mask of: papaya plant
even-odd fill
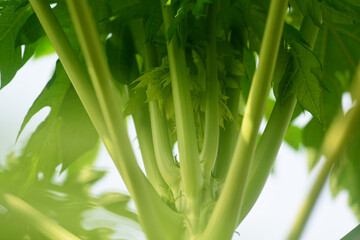
[[[166,0],[0,0],[0,90],[10,83],[19,69],[33,56],[39,57],[55,52],[58,57],[53,76],[27,112],[19,131],[18,136],[36,113],[45,107],[50,107],[50,112],[30,137],[20,155],[9,154],[5,165],[0,168],[0,236],[9,239],[111,239],[112,227],[86,228],[81,217],[95,207],[138,223],[148,239],[231,239],[237,226],[244,220],[258,198],[272,169],[281,144],[285,141],[297,151],[301,145],[307,148],[309,169],[319,164],[320,170],[295,220],[287,239],[299,239],[326,179],[330,176],[331,188],[334,195],[345,189],[349,194],[349,205],[360,219],[360,105],[360,2],[356,0]],[[108,193],[94,197],[90,192],[91,186],[104,176],[104,172],[91,168],[102,140],[130,194]],[[133,120],[145,171],[140,168],[129,140],[126,119],[131,116]],[[293,121],[305,110],[313,116],[304,127],[297,126]],[[342,95],[350,92],[353,103],[349,111],[342,111]],[[135,202],[136,214],[127,208],[130,198]],[[60,173],[67,175],[60,183],[53,180]],[[172,154],[176,143],[180,156]],[[259,130],[262,121],[267,123],[264,131]],[[18,229],[19,222],[26,227]]]

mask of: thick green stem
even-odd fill
[[[297,102],[295,94],[289,98],[287,102],[282,105],[277,101],[271,114],[268,124],[256,149],[253,166],[252,165],[248,184],[246,188],[244,203],[240,212],[240,217],[238,220],[238,225],[244,219],[255,203],[260,194],[271,171],[271,169],[274,163],[279,149],[283,140]]]
[[[150,119],[154,152],[156,160],[156,164],[163,178],[172,191],[175,197],[179,194],[179,190],[181,178],[179,169],[175,164],[170,143],[166,122],[165,116],[161,112],[160,107],[158,101],[150,101],[149,104]],[[139,28],[142,29],[142,33],[140,37],[143,44],[144,50],[145,70],[150,70],[158,66],[157,57],[155,47],[150,43],[146,43],[145,34],[145,30],[143,25],[139,26]]]
[[[226,88],[226,95],[229,97],[227,101],[227,105],[233,117],[233,121],[224,121],[224,128],[220,128],[220,137],[218,153],[214,167],[213,174],[215,187],[215,196],[218,196],[221,190],[227,174],[231,161],[235,146],[236,141],[238,134],[238,117],[239,115],[238,110],[240,98],[240,88]]]
[[[331,125],[325,137],[321,150],[321,152],[325,155],[326,159],[309,192],[298,213],[291,231],[287,239],[292,240],[296,240],[300,238],[307,221],[324,185],[332,167],[337,160],[340,159],[354,131],[359,128],[360,116],[360,106],[359,102],[360,98],[360,64],[359,66],[355,80],[356,84],[352,89],[356,89],[355,99],[357,100],[356,104],[353,108],[349,110],[347,114],[344,117],[340,109],[338,116]]]
[[[241,130],[227,177],[224,184],[224,187],[203,235],[201,239],[230,239],[236,226],[238,216],[241,206],[247,181],[249,171],[255,150],[258,134],[259,127],[264,113],[266,103],[268,96],[273,75],[282,33],[287,5],[287,0],[272,0],[271,2],[260,53],[259,66],[255,73],[250,92],[245,112]]]
[[[154,144],[155,154],[160,171],[167,184],[169,185],[175,196],[178,194],[181,178],[179,169],[176,165],[173,157],[168,134],[165,116],[161,113],[158,101],[151,101],[149,104],[151,120],[151,125],[153,137]]]
[[[274,164],[277,154],[285,136],[286,131],[288,127],[297,102],[294,94],[282,105],[277,101],[269,119],[269,120],[262,137],[256,149],[254,160],[254,163],[251,169],[248,185],[245,194],[244,204],[240,213],[239,224],[251,209],[255,203],[263,188]],[[319,28],[313,24],[310,16],[306,16],[303,21],[301,26],[300,33],[302,37],[309,45],[312,50],[316,40]]]
[[[100,103],[100,107],[110,134],[110,140],[115,142],[114,147],[115,156],[120,159],[115,159],[115,163],[119,168],[122,163],[118,162],[121,158],[128,160],[123,162],[128,169],[127,173],[123,176],[125,183],[130,182],[128,175],[130,172],[141,175],[136,164],[135,158],[131,150],[131,146],[126,133],[126,129],[123,117],[118,103],[115,96],[113,84],[111,81],[112,78],[107,65],[107,61],[96,32],[96,27],[90,14],[90,10],[85,1],[67,1],[69,10],[83,51],[90,75],[92,81],[95,88],[96,96]],[[119,172],[125,172],[121,168]],[[128,191],[133,192],[132,188]]]
[[[100,107],[95,97],[95,92],[90,80],[90,78],[86,70],[79,60],[71,45],[47,2],[44,0],[29,0],[35,12],[43,27],[53,46],[56,51],[63,66],[82,102],[93,123],[99,134],[101,134],[107,138],[108,134],[100,109]]]
[[[5,193],[0,193],[0,203],[10,211],[18,215],[20,220],[25,220],[28,224],[36,229],[49,239],[58,240],[79,240],[81,239],[71,233],[37,210],[21,199],[11,194]],[[5,235],[1,237],[6,237]]]
[[[132,114],[142,157],[146,174],[150,182],[154,187],[161,197],[165,199],[169,197],[168,188],[169,188],[163,178],[158,167],[155,155],[153,141],[150,119],[149,105],[146,100],[146,91],[143,87],[139,89],[130,89],[130,97],[134,97],[138,99],[137,103],[134,107]],[[144,38],[145,33],[144,33],[138,29],[142,29],[142,19],[135,19],[129,23],[135,47],[138,53],[143,52],[144,48],[145,36]],[[139,72],[137,64],[135,64],[136,68],[133,72],[131,79],[135,79],[139,76]],[[135,55],[133,61],[136,63]],[[135,86],[132,84],[128,87]]]
[[[203,182],[203,178],[201,173],[198,148],[193,113],[193,109],[190,95],[189,76],[185,58],[185,53],[179,41],[177,33],[175,33],[171,40],[167,42],[167,48],[170,71],[173,97],[174,102],[176,125],[180,159],[181,171],[185,194],[189,200],[189,205],[194,204],[198,198],[202,188]],[[162,10],[166,33],[174,16],[172,9],[172,7],[163,7]],[[189,208],[194,208],[194,206],[189,206]],[[162,6],[164,1],[162,0]]]
[[[162,198],[168,198],[168,184],[164,180],[158,166],[156,159],[156,155],[154,149],[153,136],[152,132],[152,128],[150,124],[150,116],[148,103],[145,103],[146,97],[143,97],[143,102],[139,102],[134,109],[132,114],[136,130],[143,161],[146,174],[150,182]],[[146,94],[144,89],[139,89],[135,94],[145,95]]]
[[[216,35],[217,4],[217,1],[213,0],[213,1],[209,8],[208,17],[208,37],[206,51],[206,71],[207,75],[206,90],[206,105],[205,118],[204,141],[202,150],[200,154],[200,160],[203,164],[204,180],[209,181],[212,168],[213,168],[217,154],[218,147],[219,141],[219,119],[218,115],[219,111],[219,99],[218,101],[219,87],[217,65]]]
[[[150,120],[149,105],[146,100],[146,91],[143,87],[139,89],[130,89],[130,97],[134,97],[138,99],[137,103],[134,107],[132,113],[133,118],[142,157],[146,174],[150,182],[161,197],[165,199],[169,197],[168,187],[161,174],[158,167],[155,155],[154,148],[152,132]],[[145,34],[143,31],[139,31],[139,29],[143,29],[143,23],[142,19],[135,19],[129,23],[133,39],[135,43],[135,47],[138,53],[144,52]],[[137,64],[133,64],[137,67],[132,72],[132,76],[130,76],[132,80],[136,79],[139,75]],[[135,55],[132,61],[136,62]],[[145,57],[145,62],[147,62],[146,55]]]
[[[109,72],[104,71],[103,67],[106,66],[106,60],[104,61],[104,56],[98,56],[99,52],[98,46],[92,44],[90,47],[92,54],[85,54],[87,58],[96,61],[95,68],[92,64],[90,70],[91,74],[99,79],[104,80],[105,89],[100,88],[102,92],[104,90],[108,95],[105,99],[101,97],[99,105],[95,100],[95,94],[90,95],[94,90],[91,91],[91,84],[81,71],[84,71],[80,64],[76,65],[78,61],[66,39],[61,28],[46,1],[42,0],[32,0],[31,3],[43,26],[50,39],[63,62],[66,62],[71,81],[76,89],[83,89],[83,91],[78,91],[79,96],[98,130],[124,179],[138,206],[141,222],[152,222],[152,227],[145,227],[145,231],[151,239],[158,239],[166,234],[171,237],[179,234],[175,231],[171,232],[160,232],[164,225],[181,224],[181,219],[166,206],[157,195],[137,165],[129,141],[127,137],[125,125],[121,115],[120,109],[116,109],[117,101],[113,89],[110,84]],[[86,39],[93,43],[96,42],[97,38],[94,24],[88,13],[87,5],[77,0],[75,4],[86,5],[80,7],[80,11],[86,15],[80,17],[86,25],[83,30],[91,35],[95,33],[95,38],[90,37]],[[139,204],[141,198],[147,199],[149,204]],[[160,223],[160,218],[165,218],[164,215],[168,217],[167,221]],[[100,113],[95,111],[98,105],[102,108]],[[95,116],[101,116],[102,111],[105,121]],[[109,103],[116,108],[109,109]],[[99,85],[96,85],[95,89],[99,90]],[[94,29],[88,32],[90,27]],[[83,47],[89,49],[88,45]],[[100,72],[97,71],[100,67]]]

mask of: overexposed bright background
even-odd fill
[[[306,153],[304,149],[298,152],[293,151],[288,145],[282,144],[275,167],[275,173],[270,176],[261,195],[253,209],[237,230],[240,235],[234,235],[233,239],[256,240],[278,240],[285,239],[292,224],[297,211],[305,196],[313,179],[313,174],[308,175],[306,163]],[[16,137],[23,119],[33,102],[40,93],[52,75],[57,57],[54,55],[28,62],[18,73],[15,78],[10,84],[0,91],[0,164],[10,151],[19,151],[36,127],[49,113],[49,108],[45,108],[35,115],[24,130],[15,146]],[[331,198],[328,181],[302,236],[302,240],[335,240],[341,238],[359,223],[347,205],[347,195],[344,191],[335,199]],[[109,171],[104,180],[96,184],[92,190],[96,194],[109,190],[123,192],[127,192],[125,186],[104,147],[102,146],[96,166],[100,169]],[[137,157],[140,158],[133,125],[129,119],[129,136],[134,148],[137,149]],[[128,239],[145,239],[138,229],[137,233]],[[119,232],[126,231],[126,227],[119,226]],[[302,117],[306,121],[308,117],[305,113]]]

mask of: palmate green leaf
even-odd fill
[[[50,176],[56,166],[62,163],[62,170],[66,169],[69,165],[83,154],[93,148],[98,140],[98,136],[89,118],[69,80],[60,62],[58,61],[55,72],[52,78],[29,110],[20,129],[19,134],[30,120],[38,111],[47,106],[51,108],[49,115],[44,122],[41,123],[29,140],[25,148],[25,155],[37,159],[37,171],[43,171],[45,176]]]
[[[28,160],[26,156],[22,155],[17,158],[11,155],[8,157],[5,169],[0,169],[0,189],[20,197],[32,206],[55,221],[63,227],[83,239],[87,239],[91,240],[96,239],[100,240],[107,239],[114,233],[116,224],[112,218],[108,220],[109,225],[105,228],[100,225],[93,225],[91,229],[84,227],[85,214],[90,218],[93,214],[88,210],[100,209],[104,212],[109,211],[112,213],[125,218],[132,222],[138,222],[136,214],[128,209],[128,204],[130,200],[129,196],[121,193],[109,192],[99,196],[93,196],[90,192],[92,185],[102,179],[106,172],[92,168],[98,154],[99,143],[97,147],[85,154],[76,162],[67,169],[66,173],[62,173],[63,180],[51,180],[32,175],[33,170],[32,167],[26,167]],[[23,222],[21,218],[10,211],[0,211],[0,230],[2,238],[11,239],[22,239],[26,238],[35,239],[44,239],[44,236]],[[60,174],[57,170],[52,177],[52,179]]]
[[[315,124],[311,121],[305,128],[303,134],[303,139],[311,139],[311,141],[304,141],[304,145],[311,149],[309,153],[308,160],[310,169],[316,164],[319,159],[316,152],[322,143],[325,129],[329,126],[341,107],[342,97],[343,93],[350,90],[351,81],[353,77],[356,65],[360,60],[360,50],[358,46],[360,45],[360,24],[347,25],[331,24],[326,24],[320,29],[314,51],[321,61],[323,69],[322,83],[327,90],[322,93],[323,118],[324,118],[323,127],[319,124]]]
[[[320,26],[322,22],[326,22],[346,24],[360,23],[360,8],[359,3],[354,0],[340,0],[342,1],[336,0],[297,0],[297,3],[304,16],[305,15],[310,14],[315,24]]]
[[[25,1],[6,1],[4,2],[0,2],[0,70],[0,89],[6,86],[10,82],[17,72],[29,58],[33,54],[33,49],[27,46],[24,46],[24,53],[22,54],[21,46],[17,45],[16,42],[18,32],[21,27],[29,17],[31,15],[32,11],[29,5],[24,5]]]
[[[32,14],[27,20],[20,29],[16,40],[17,44],[17,45],[34,43],[36,41],[41,37],[45,35],[45,33],[42,27],[41,26],[39,21],[35,14]]]
[[[289,61],[283,76],[279,83],[278,90],[278,96],[280,103],[284,103],[292,94],[296,94],[297,99],[302,108],[310,112],[321,124],[324,122],[322,112],[323,110],[321,101],[323,89],[322,89],[320,80],[321,74],[321,64],[315,55],[307,48],[295,41],[290,43],[289,56]]]
[[[325,126],[328,126],[331,122],[341,105],[342,94],[347,91],[349,91],[350,85],[356,66],[360,59],[360,50],[358,46],[360,45],[360,24],[348,25],[325,24],[325,26],[320,30],[317,42],[315,46],[316,47],[315,52],[321,60],[323,68],[323,82],[328,91],[325,91],[323,95],[323,99]]]
[[[26,49],[33,48],[34,52],[29,52],[28,55],[35,53],[34,57],[37,58],[48,55],[53,54],[55,51],[52,46],[48,39],[45,35],[45,33],[38,19],[34,13],[27,20],[20,29],[17,36],[16,43],[16,47],[21,46],[21,45],[26,46]]]

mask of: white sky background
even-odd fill
[[[306,151],[295,152],[284,143],[279,153],[275,168],[275,174],[271,175],[256,205],[238,229],[240,236],[234,235],[233,239],[256,240],[278,240],[285,239],[295,215],[307,192],[314,174],[307,175],[306,156]],[[56,59],[55,55],[26,63],[24,68],[19,71],[15,78],[10,84],[0,91],[0,163],[10,151],[20,149],[41,120],[47,115],[50,109],[44,109],[32,119],[20,137],[15,147],[15,142],[17,134],[23,119],[33,102],[51,77]],[[339,239],[356,226],[358,222],[347,205],[347,195],[344,191],[336,199],[332,199],[328,183],[322,193],[301,239],[306,240],[316,240],[320,239],[333,240]],[[105,149],[102,147],[97,164],[98,168],[110,170],[105,179],[94,187],[93,191],[97,193],[108,190],[126,192],[125,187]],[[129,129],[131,143],[136,144],[136,137],[132,129]],[[139,236],[138,240],[144,238]]]

